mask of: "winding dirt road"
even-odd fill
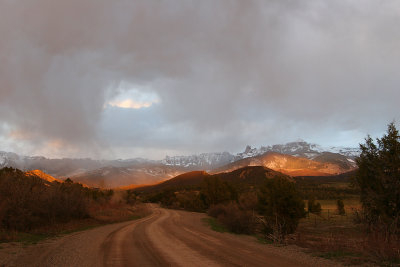
[[[139,220],[109,225],[73,234],[27,247],[0,249],[0,266],[155,266],[275,266],[330,266],[337,265],[332,262],[307,255],[294,248],[278,247],[257,243],[253,237],[212,231],[201,219],[207,216],[204,214],[164,209],[152,205],[153,213],[149,216]]]

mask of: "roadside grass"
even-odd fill
[[[274,243],[272,240],[268,239],[261,235],[257,234],[255,235],[253,235],[256,239],[258,243],[270,245],[273,245],[278,246],[278,244]]]
[[[23,243],[25,245],[35,244],[41,241],[52,237],[53,235],[52,234],[42,233],[41,234],[37,233],[32,233],[18,232],[14,231],[0,230],[0,244],[2,243],[15,242]]]
[[[229,231],[225,226],[220,223],[219,223],[217,219],[212,217],[206,217],[208,218],[203,218],[202,221],[213,230],[217,232],[223,233],[225,232],[229,232]]]
[[[211,217],[207,217],[202,219],[205,225],[209,227],[214,231],[222,233],[230,233],[230,234],[241,235],[230,231],[222,224],[215,218]],[[279,244],[274,244],[274,242],[268,239],[264,238],[265,237],[259,234],[253,234],[250,236],[253,236],[256,240],[257,242],[261,244],[273,245],[277,245]]]
[[[127,221],[133,220],[137,220],[142,218],[146,216],[133,215],[129,217]]]
[[[104,223],[93,220],[92,222],[88,222],[87,224],[83,224],[74,228],[69,229],[60,231],[57,235],[57,233],[54,233],[54,236],[59,235],[64,235],[71,234],[77,232],[88,230],[107,224],[108,223]]]
[[[31,245],[50,238],[54,238],[73,233],[92,229],[104,225],[140,219],[150,214],[150,212],[145,205],[130,206],[124,205],[119,206],[103,207],[94,212],[91,213],[91,218],[70,221],[65,223],[58,223],[41,227],[28,232],[22,232],[0,229],[0,243],[17,242],[27,245]]]
[[[347,264],[357,265],[361,265],[367,262],[364,258],[364,256],[362,253],[358,253],[340,250],[335,251],[321,252],[317,253],[313,253],[313,255],[319,257],[331,260],[342,261],[345,259],[344,263],[345,262],[349,263]]]
[[[52,235],[48,234],[40,234],[22,233],[17,233],[18,242],[20,242],[24,244],[25,245],[37,244],[39,242],[52,237]]]

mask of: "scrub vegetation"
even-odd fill
[[[74,231],[101,224],[126,220],[145,215],[145,209],[133,204],[127,193],[86,187],[78,183],[74,183],[71,179],[67,179],[63,182],[54,181],[50,182],[33,175],[29,175],[17,169],[3,167],[0,171],[0,241],[26,240],[31,235],[35,240],[38,236],[43,237]]]

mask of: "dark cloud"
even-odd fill
[[[343,143],[356,145],[366,133],[377,134],[382,132],[389,121],[399,119],[400,79],[400,32],[397,26],[400,22],[400,4],[396,1],[198,1],[109,1],[79,0],[62,1],[41,0],[22,2],[6,0],[0,2],[0,117],[2,139],[27,153],[38,151],[61,156],[145,156],[154,157],[171,152],[184,153],[225,150],[237,151],[247,143],[257,145],[288,141],[301,137],[307,140],[329,144]],[[127,110],[106,106],[112,97],[127,90],[118,86],[123,81],[138,90],[157,94],[161,101],[148,108]]]

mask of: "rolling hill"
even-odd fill
[[[179,190],[200,187],[205,178],[217,177],[223,181],[226,181],[240,188],[258,186],[263,184],[267,178],[280,177],[287,179],[293,180],[291,177],[262,166],[247,166],[230,172],[211,174],[204,171],[194,171],[182,174],[159,184],[135,188],[135,191],[147,193],[160,191],[170,189]]]

